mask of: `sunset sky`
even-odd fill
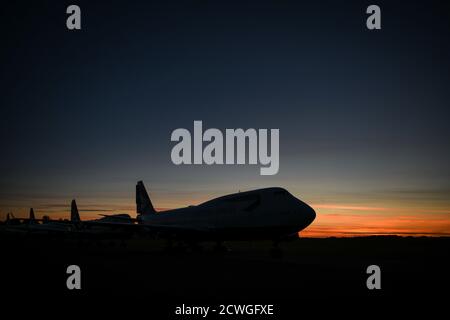
[[[332,1],[319,4],[301,5],[295,1],[258,1],[248,5],[200,1],[155,5],[140,1],[124,9],[120,4],[96,4],[79,1],[82,12],[82,30],[74,32],[65,28],[65,2],[44,2],[34,6],[19,1],[4,8],[0,18],[8,27],[0,30],[2,39],[0,83],[1,87],[0,220],[10,211],[17,216],[26,216],[31,205],[39,216],[68,217],[70,200],[76,197],[83,219],[93,218],[99,213],[135,212],[134,187],[137,180],[144,180],[155,206],[164,209],[196,204],[220,195],[262,187],[281,186],[312,206],[317,211],[317,219],[302,235],[307,236],[349,236],[375,234],[425,235],[450,235],[450,108],[450,53],[448,7],[440,2],[397,4],[376,2],[382,9],[382,30],[368,31],[365,26],[365,2]],[[259,176],[259,165],[209,166],[174,166],[170,160],[171,132],[179,127],[193,131],[193,120],[202,120],[204,128],[278,128],[280,132],[280,170],[276,176]]]

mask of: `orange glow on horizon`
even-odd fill
[[[369,207],[345,205],[316,205],[315,208],[317,215],[316,219],[310,226],[300,233],[302,237],[346,237],[359,236],[382,235],[415,236],[450,236],[450,210],[415,208],[397,208]]]
[[[431,207],[379,206],[344,204],[311,204],[317,214],[315,221],[307,228],[300,232],[301,237],[346,237],[380,235],[419,236],[450,236],[450,210],[445,207]],[[118,201],[107,205],[95,207],[88,204],[78,206],[82,220],[89,220],[101,218],[100,214],[128,213],[131,217],[135,217],[135,203]],[[39,217],[47,215],[54,219],[68,219],[70,215],[69,208],[63,210],[59,209],[53,209],[49,208],[35,208],[35,214]],[[12,208],[8,211],[2,210],[2,219],[6,218],[6,212],[13,211],[16,217],[27,217],[29,208]],[[157,212],[179,207],[178,203],[172,205],[166,202],[163,207],[156,208]],[[98,208],[108,208],[111,210],[103,210]]]

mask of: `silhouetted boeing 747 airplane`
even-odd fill
[[[275,187],[232,194],[213,199],[198,205],[160,212],[156,212],[154,208],[142,181],[138,181],[136,188],[137,223],[161,236],[195,240],[214,240],[219,241],[249,239],[265,239],[277,241],[291,237],[297,237],[299,232],[311,224],[316,216],[315,211],[305,203],[291,195],[286,189]]]
[[[157,238],[162,238],[170,240],[185,242],[192,245],[202,241],[215,241],[219,245],[215,248],[223,248],[222,241],[233,240],[273,240],[276,252],[279,241],[298,237],[298,232],[310,225],[316,217],[315,211],[305,203],[291,195],[286,189],[276,187],[236,193],[216,198],[198,205],[159,212],[155,210],[148,194],[142,181],[138,181],[136,188],[137,217],[133,219],[127,218],[120,222],[120,217],[115,217],[114,221],[101,220],[84,222],[85,225],[93,226],[98,225],[104,227],[123,227],[123,231],[130,229],[143,231]]]

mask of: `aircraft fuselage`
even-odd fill
[[[213,199],[199,205],[165,211],[155,214],[141,216],[141,223],[146,224],[182,229],[187,228],[199,231],[204,231],[204,236],[221,239],[235,239],[258,238],[273,239],[295,235],[312,223],[316,215],[314,210],[309,206],[293,196],[283,188],[266,188],[252,191],[237,193]]]

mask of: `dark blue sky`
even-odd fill
[[[367,1],[315,1],[311,4],[294,1],[264,1],[238,2],[205,0],[162,3],[147,1],[76,1],[82,11],[82,31],[67,31],[65,9],[72,1],[37,1],[30,5],[23,1],[1,7],[1,99],[0,216],[8,210],[21,210],[37,202],[45,212],[45,203],[62,204],[74,197],[106,209],[132,210],[135,180],[144,179],[162,207],[199,201],[213,195],[261,186],[281,185],[312,202],[376,203],[393,201],[399,205],[422,199],[421,206],[448,209],[450,192],[449,109],[450,81],[449,6],[440,1],[397,3],[377,1],[382,11],[382,31],[368,31],[365,26]],[[224,128],[280,128],[280,170],[277,176],[260,177],[259,166],[174,166],[170,159],[170,134],[176,127],[192,130],[193,120],[202,120],[205,127]],[[408,195],[399,203],[393,194]]]

